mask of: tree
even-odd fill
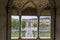
[[[11,21],[11,25],[13,29],[18,29],[18,20],[16,19],[12,19]]]
[[[11,25],[13,29],[18,29],[19,23],[20,22],[16,19],[12,19],[11,21]],[[23,20],[21,21],[22,27],[23,28],[25,28],[26,24],[26,22],[27,21]]]
[[[45,27],[47,25],[44,23],[40,23],[41,28],[42,27]]]
[[[52,25],[50,24],[46,24],[46,27],[50,27]]]
[[[26,21],[24,20],[21,21],[22,25],[23,30],[24,29],[26,25]]]
[[[37,24],[35,23],[32,25],[35,27],[37,27]]]

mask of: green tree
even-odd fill
[[[11,21],[11,25],[13,29],[17,29],[18,27],[18,20],[16,19],[12,19]]]
[[[41,28],[42,27],[45,27],[47,25],[44,23],[40,23]]]
[[[50,24],[46,24],[46,27],[50,27],[52,25]]]
[[[24,20],[20,21],[22,22],[22,28],[24,29],[26,25],[26,21]]]
[[[35,23],[32,25],[35,27],[37,27],[37,24]]]

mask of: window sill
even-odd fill
[[[51,39],[51,37],[40,37],[40,39]]]
[[[27,37],[29,38],[25,37],[20,38],[23,39],[38,39],[35,37]],[[40,39],[51,39],[51,37],[39,37],[41,38],[37,38]],[[17,37],[11,37],[11,39],[20,39]]]

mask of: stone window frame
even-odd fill
[[[52,23],[51,23],[51,40],[55,40],[55,27],[57,26],[55,24],[56,23],[56,18],[55,17],[56,17],[56,4],[55,4],[55,0],[50,0],[51,8],[52,11],[51,11],[51,21]],[[11,21],[10,20],[11,20],[11,14],[10,14],[11,13],[11,9],[10,12],[8,11],[8,7],[7,7],[7,22],[8,24],[7,24],[7,40],[11,40]],[[45,40],[45,39],[40,39],[40,38],[37,38],[37,39],[27,39],[27,40],[37,40],[38,39],[38,40]],[[23,15],[19,14],[19,19],[21,19],[21,17]],[[38,20],[40,15],[37,15],[38,16]],[[17,40],[17,39],[12,39],[12,40]],[[20,38],[18,40],[20,40],[20,39],[23,40]],[[49,40],[49,39],[46,39],[46,40]],[[26,40],[25,38],[24,40]],[[39,22],[39,20],[38,21]],[[9,2],[8,2],[9,3]],[[8,5],[7,5],[8,6]],[[32,15],[33,16],[33,15]],[[36,16],[36,15],[35,15]],[[21,23],[21,22],[20,22]],[[38,29],[39,29],[39,28]],[[21,30],[21,29],[20,29]],[[39,35],[39,34],[38,35]]]

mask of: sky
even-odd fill
[[[22,16],[21,19],[26,19],[37,18],[37,16]],[[19,16],[11,16],[11,18],[15,19],[19,19]]]
[[[26,19],[37,18],[37,16],[22,16],[21,19]],[[15,19],[19,19],[19,16],[11,16],[11,18]],[[51,17],[49,16],[40,16],[40,18],[50,17],[49,18]]]

